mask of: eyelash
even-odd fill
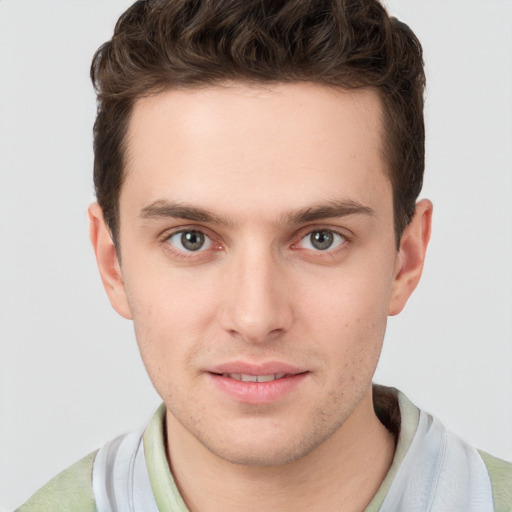
[[[160,239],[160,242],[164,245],[165,249],[171,253],[175,257],[186,259],[196,258],[204,255],[204,253],[211,250],[209,246],[207,249],[200,249],[196,251],[192,251],[180,250],[174,247],[170,242],[171,238],[174,236],[185,233],[193,233],[191,232],[201,233],[206,239],[210,241],[211,246],[213,246],[213,250],[220,250],[220,243],[215,242],[214,238],[206,232],[204,228],[192,227],[180,227],[182,228],[170,231],[164,233]]]
[[[299,243],[311,237],[314,233],[325,232],[331,233],[342,238],[342,240],[335,248],[328,248],[325,250],[303,249],[308,251],[308,253],[317,257],[335,256],[341,251],[345,249],[350,240],[349,236],[343,231],[329,227],[315,227],[314,229],[308,228],[306,232],[302,232],[291,245],[292,248],[297,247]],[[296,249],[300,251],[300,248]]]
[[[194,232],[201,233],[205,238],[209,240],[214,251],[222,250],[222,245],[214,240],[216,238],[208,234],[205,229],[193,226],[195,227],[182,227],[163,234],[160,240],[169,252],[175,257],[191,260],[191,258],[204,257],[204,253],[211,251],[211,247],[194,251],[179,250],[171,245],[170,240],[173,236],[189,232]],[[314,257],[332,257],[345,250],[347,245],[351,243],[351,237],[344,231],[330,227],[324,227],[320,226],[313,228],[303,228],[299,234],[295,236],[290,246],[294,250],[301,250],[297,245],[302,241],[310,237],[313,233],[325,231],[341,237],[343,240],[339,245],[332,249],[328,248],[326,250],[301,249],[307,252]]]

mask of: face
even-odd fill
[[[399,287],[403,255],[395,250],[392,192],[382,152],[381,113],[378,96],[368,89],[351,93],[311,84],[288,84],[269,87],[228,86],[189,91],[167,91],[136,102],[129,128],[126,177],[120,197],[120,268],[115,261],[102,274],[113,305],[124,317],[133,318],[139,348],[152,382],[168,408],[168,428],[197,442],[213,454],[231,462],[258,465],[280,464],[302,457],[339,432],[344,423],[371,408],[371,381],[380,353],[388,314],[401,307],[409,293]]]

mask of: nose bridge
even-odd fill
[[[223,315],[224,328],[232,333],[236,333],[246,340],[253,342],[265,342],[288,329],[291,319],[291,311],[287,292],[286,279],[278,258],[270,246],[253,239],[239,246],[231,255],[226,277],[229,281],[229,292],[226,296]]]

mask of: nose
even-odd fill
[[[283,267],[271,250],[257,250],[248,246],[231,255],[223,280],[225,285],[224,292],[220,315],[221,326],[232,335],[253,343],[263,343],[275,340],[281,335],[289,330],[292,323],[292,311],[289,285]]]

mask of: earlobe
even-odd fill
[[[114,309],[122,316],[128,319],[132,319],[131,312],[127,298],[121,269],[117,255],[116,249],[109,229],[104,219],[102,209],[97,203],[92,203],[88,210],[89,222],[89,233],[91,242],[94,250],[99,271],[105,290]]]
[[[422,272],[428,243],[430,238],[433,206],[429,200],[424,199],[418,202],[416,206],[415,215],[411,222],[406,228],[402,236],[396,262],[395,272],[388,314],[392,316],[401,312],[419,282]]]

